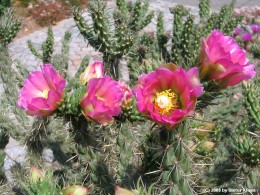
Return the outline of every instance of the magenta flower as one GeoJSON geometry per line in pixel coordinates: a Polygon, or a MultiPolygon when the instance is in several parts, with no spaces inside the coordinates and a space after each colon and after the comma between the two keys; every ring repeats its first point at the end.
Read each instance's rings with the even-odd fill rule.
{"type": "Polygon", "coordinates": [[[260,26],[255,24],[250,26],[252,31],[254,32],[252,33],[258,33],[260,30],[260,26]]]}
{"type": "Polygon", "coordinates": [[[247,42],[252,40],[253,35],[249,33],[244,33],[242,36],[243,41],[247,42]]]}
{"type": "Polygon", "coordinates": [[[19,95],[18,102],[18,106],[23,109],[25,109],[28,115],[37,116],[48,116],[52,114],[57,109],[63,98],[64,94],[64,90],[66,83],[65,79],[53,68],[51,64],[46,64],[41,66],[41,71],[36,71],[31,73],[27,79],[25,80],[24,85],[19,95]]]}
{"type": "Polygon", "coordinates": [[[107,125],[109,123],[113,122],[114,119],[113,116],[117,116],[120,114],[121,110],[120,106],[121,106],[123,100],[124,94],[121,90],[120,87],[119,83],[108,76],[104,76],[103,78],[94,78],[89,80],[86,90],[85,94],[81,101],[81,106],[83,110],[83,114],[84,114],[86,118],[94,121],[98,123],[103,125],[107,125]]]}
{"type": "Polygon", "coordinates": [[[160,124],[164,125],[170,129],[177,127],[179,123],[183,121],[186,117],[193,114],[198,96],[200,96],[203,92],[203,88],[200,82],[197,68],[192,68],[187,72],[181,68],[179,68],[173,71],[165,68],[161,68],[148,74],[142,74],[139,79],[138,83],[134,89],[134,94],[136,98],[138,110],[143,114],[152,120],[160,124]]]}
{"type": "Polygon", "coordinates": [[[123,97],[122,107],[124,108],[128,108],[126,107],[130,106],[132,100],[132,96],[133,96],[132,92],[129,86],[123,82],[121,81],[117,82],[119,83],[121,91],[124,93],[124,99],[123,97]]]}
{"type": "Polygon", "coordinates": [[[234,35],[239,35],[242,31],[243,30],[239,27],[237,27],[234,32],[236,34],[234,35]]]}
{"type": "Polygon", "coordinates": [[[241,49],[239,45],[235,42],[233,38],[229,36],[225,36],[220,32],[218,30],[214,30],[207,39],[203,38],[202,45],[202,49],[200,67],[200,73],[201,77],[205,80],[214,80],[219,85],[219,89],[223,89],[229,86],[233,86],[241,82],[241,81],[249,79],[254,77],[255,75],[254,65],[250,63],[246,56],[246,51],[241,49]]]}
{"type": "Polygon", "coordinates": [[[95,78],[99,78],[103,77],[104,71],[104,66],[102,62],[98,61],[94,61],[93,63],[88,66],[87,67],[84,72],[80,75],[80,84],[85,85],[90,79],[95,78]]]}

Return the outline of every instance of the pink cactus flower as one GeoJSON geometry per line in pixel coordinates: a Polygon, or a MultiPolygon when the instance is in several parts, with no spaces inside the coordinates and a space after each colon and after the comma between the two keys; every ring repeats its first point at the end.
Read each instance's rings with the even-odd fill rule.
{"type": "Polygon", "coordinates": [[[234,32],[236,34],[234,35],[239,35],[242,31],[243,30],[239,27],[237,27],[234,32]]]}
{"type": "Polygon", "coordinates": [[[121,91],[124,93],[124,96],[122,104],[122,108],[128,108],[126,107],[130,106],[132,100],[132,96],[133,96],[132,92],[129,86],[123,82],[121,81],[117,82],[119,83],[121,91]]]}
{"type": "Polygon", "coordinates": [[[106,125],[114,121],[114,120],[113,116],[117,116],[120,114],[121,110],[121,105],[124,97],[124,93],[121,91],[119,83],[108,76],[105,76],[101,78],[94,78],[89,80],[86,90],[85,94],[81,101],[81,106],[83,110],[83,113],[86,118],[94,121],[102,125],[106,125]]]}
{"type": "Polygon", "coordinates": [[[256,33],[260,32],[260,26],[255,24],[250,26],[252,31],[254,32],[252,33],[256,33]]]}
{"type": "Polygon", "coordinates": [[[214,30],[207,39],[203,38],[202,44],[202,48],[200,66],[200,73],[201,77],[205,80],[214,80],[218,85],[218,89],[223,89],[229,86],[233,86],[241,82],[241,81],[249,79],[254,77],[255,75],[254,65],[250,63],[246,56],[246,51],[241,49],[239,45],[235,42],[233,38],[229,36],[225,36],[220,32],[218,30],[214,30]]]}
{"type": "Polygon", "coordinates": [[[138,83],[134,89],[134,94],[136,98],[138,110],[143,114],[152,120],[160,124],[165,125],[169,129],[173,129],[188,116],[193,114],[198,96],[200,96],[203,92],[203,88],[200,82],[199,77],[198,68],[191,68],[187,73],[183,68],[178,68],[172,71],[166,68],[161,68],[154,71],[148,74],[142,74],[139,79],[138,83]]]}
{"type": "Polygon", "coordinates": [[[48,116],[53,114],[58,107],[62,100],[64,95],[64,90],[66,83],[65,79],[53,68],[51,64],[46,64],[41,66],[41,71],[36,71],[32,72],[26,80],[25,79],[24,85],[19,95],[18,102],[18,106],[23,109],[25,109],[27,114],[33,116],[48,116]]]}
{"type": "Polygon", "coordinates": [[[243,41],[247,42],[252,40],[253,35],[249,33],[244,33],[242,36],[243,41]]]}
{"type": "Polygon", "coordinates": [[[84,72],[80,75],[80,84],[84,85],[88,82],[89,82],[90,79],[95,78],[99,78],[103,77],[104,71],[104,66],[102,62],[98,61],[94,61],[93,63],[88,66],[87,67],[84,72]]]}

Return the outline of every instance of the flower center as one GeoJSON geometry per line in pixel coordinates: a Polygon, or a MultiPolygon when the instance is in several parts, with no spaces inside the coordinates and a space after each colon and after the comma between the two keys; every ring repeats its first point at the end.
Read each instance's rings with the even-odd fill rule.
{"type": "Polygon", "coordinates": [[[174,110],[179,108],[177,97],[175,93],[170,91],[172,90],[170,89],[168,90],[167,90],[160,92],[156,94],[156,99],[155,97],[154,104],[155,108],[159,111],[160,114],[168,114],[174,110]]]}
{"type": "Polygon", "coordinates": [[[47,99],[48,98],[48,94],[50,90],[51,89],[45,89],[45,90],[40,92],[39,96],[44,98],[47,99]]]}
{"type": "Polygon", "coordinates": [[[104,98],[98,96],[97,99],[103,101],[104,101],[104,98]]]}

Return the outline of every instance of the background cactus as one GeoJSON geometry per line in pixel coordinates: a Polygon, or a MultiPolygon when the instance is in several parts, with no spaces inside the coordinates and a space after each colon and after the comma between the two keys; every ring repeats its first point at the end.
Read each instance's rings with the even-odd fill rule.
{"type": "Polygon", "coordinates": [[[4,9],[11,6],[11,0],[1,0],[0,3],[0,15],[2,15],[4,9]]]}
{"type": "Polygon", "coordinates": [[[113,14],[115,23],[115,29],[111,28],[111,22],[109,19],[109,13],[103,1],[98,1],[91,1],[88,8],[88,12],[92,15],[91,16],[93,23],[92,25],[87,24],[81,14],[79,8],[74,8],[72,13],[75,21],[81,33],[89,42],[95,49],[103,53],[103,61],[105,62],[106,70],[111,75],[118,79],[119,75],[119,61],[123,56],[128,54],[129,51],[136,41],[137,35],[136,33],[149,24],[153,16],[152,12],[147,15],[148,5],[148,0],[143,4],[139,1],[132,5],[132,9],[127,9],[126,2],[122,0],[117,2],[118,8],[113,14]]]}
{"type": "MultiPolygon", "coordinates": [[[[0,14],[0,44],[4,46],[7,46],[12,40],[16,35],[19,30],[21,25],[21,21],[15,16],[13,10],[9,8],[2,10],[2,14],[0,14]]],[[[1,13],[1,10],[0,12],[1,13]]]]}
{"type": "Polygon", "coordinates": [[[46,40],[42,45],[41,47],[42,51],[42,54],[38,53],[38,52],[33,46],[32,42],[30,41],[28,41],[28,46],[30,50],[35,56],[43,61],[43,63],[49,63],[51,62],[51,58],[53,53],[53,38],[54,40],[53,36],[53,32],[51,28],[49,26],[48,31],[48,32],[46,40]]]}
{"type": "Polygon", "coordinates": [[[208,0],[201,0],[199,5],[200,9],[200,22],[195,24],[194,20],[194,16],[188,14],[189,12],[187,9],[180,5],[175,7],[170,10],[173,15],[173,22],[171,51],[167,51],[166,43],[168,42],[170,36],[167,36],[167,32],[164,32],[162,20],[163,16],[162,13],[159,14],[157,22],[157,33],[158,45],[159,51],[161,55],[166,62],[171,62],[181,66],[188,67],[196,66],[198,62],[198,54],[200,49],[201,37],[207,37],[213,29],[218,29],[222,31],[227,34],[230,34],[235,27],[242,21],[242,17],[237,16],[235,17],[231,17],[234,7],[234,1],[228,6],[223,6],[218,14],[216,13],[210,13],[210,4],[208,0]]]}

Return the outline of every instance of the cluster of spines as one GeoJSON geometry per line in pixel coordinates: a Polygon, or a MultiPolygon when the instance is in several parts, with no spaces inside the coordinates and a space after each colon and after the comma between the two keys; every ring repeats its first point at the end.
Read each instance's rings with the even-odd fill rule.
{"type": "Polygon", "coordinates": [[[215,28],[220,29],[218,30],[225,32],[223,33],[228,34],[239,24],[237,23],[241,22],[241,17],[232,17],[232,13],[234,8],[234,2],[230,2],[232,3],[228,6],[222,6],[219,14],[217,19],[215,23],[215,28]]]}
{"type": "MultiPolygon", "coordinates": [[[[18,94],[18,86],[20,86],[23,84],[18,81],[20,81],[19,77],[24,75],[19,75],[12,67],[13,62],[12,61],[9,56],[7,50],[7,48],[3,47],[2,48],[0,44],[0,57],[1,55],[0,62],[1,66],[0,67],[0,76],[3,82],[4,91],[6,95],[7,98],[1,100],[1,104],[3,107],[7,105],[6,110],[8,110],[15,114],[15,118],[17,119],[12,123],[10,123],[11,127],[10,128],[11,131],[9,132],[15,137],[19,137],[19,136],[23,137],[25,135],[23,134],[28,124],[28,119],[25,113],[20,109],[16,106],[18,94]],[[20,124],[20,128],[17,129],[15,123],[16,125],[16,121],[20,124]]],[[[23,71],[19,73],[26,72],[27,71],[23,71]]],[[[22,67],[20,68],[24,69],[26,68],[22,67]]]]}
{"type": "Polygon", "coordinates": [[[89,44],[99,51],[103,53],[103,60],[105,64],[107,72],[116,78],[118,78],[118,60],[122,58],[122,56],[128,53],[131,47],[134,43],[135,37],[129,29],[126,23],[121,21],[125,21],[124,16],[118,12],[114,14],[115,24],[115,28],[112,28],[108,16],[107,9],[104,2],[100,1],[91,1],[88,8],[88,12],[91,14],[92,22],[91,26],[87,23],[81,15],[78,8],[74,8],[72,13],[77,26],[84,38],[88,40],[89,44]]]}
{"type": "Polygon", "coordinates": [[[79,29],[81,34],[84,38],[88,40],[89,44],[95,48],[97,50],[99,49],[99,45],[96,43],[96,39],[93,31],[89,25],[85,22],[84,18],[81,14],[80,9],[76,7],[75,6],[72,10],[72,14],[77,27],[79,29]]]}
{"type": "Polygon", "coordinates": [[[172,12],[174,16],[173,28],[172,39],[171,58],[171,59],[175,64],[180,65],[181,65],[181,49],[180,51],[181,45],[181,38],[183,30],[183,26],[182,19],[184,13],[183,11],[183,7],[181,6],[176,6],[175,8],[171,10],[171,14],[172,12]]]}
{"type": "Polygon", "coordinates": [[[212,30],[213,29],[215,28],[215,23],[218,17],[217,13],[212,13],[208,19],[205,24],[205,26],[203,26],[204,30],[203,29],[203,34],[204,36],[208,36],[208,35],[212,30]]]}
{"type": "MultiPolygon", "coordinates": [[[[162,190],[167,194],[176,194],[180,193],[185,194],[193,194],[193,190],[190,184],[188,175],[191,174],[191,159],[185,142],[187,134],[187,127],[185,123],[181,123],[177,130],[171,131],[163,127],[156,129],[150,131],[152,132],[148,136],[145,144],[143,147],[144,152],[143,167],[144,171],[157,176],[156,183],[161,186],[164,186],[162,190]]],[[[150,177],[145,178],[154,181],[155,176],[150,177]]]]}
{"type": "Polygon", "coordinates": [[[142,4],[140,0],[138,0],[133,6],[132,4],[132,8],[128,14],[130,16],[132,16],[132,19],[130,19],[129,24],[128,26],[135,32],[137,32],[141,30],[150,23],[152,19],[154,16],[154,12],[152,11],[148,13],[149,2],[147,0],[142,4]]]}
{"type": "Polygon", "coordinates": [[[205,22],[208,18],[210,14],[210,1],[208,0],[200,0],[199,6],[199,10],[200,20],[201,22],[205,22]]]}
{"type": "Polygon", "coordinates": [[[88,12],[90,13],[92,20],[92,24],[88,24],[81,15],[78,8],[74,8],[72,13],[75,21],[80,31],[84,38],[88,40],[90,44],[97,50],[103,53],[103,60],[105,64],[107,72],[117,79],[119,74],[117,69],[119,61],[124,55],[126,55],[134,44],[137,36],[136,33],[148,24],[151,20],[153,16],[153,11],[147,14],[148,10],[148,0],[143,4],[138,0],[134,5],[130,6],[123,0],[117,1],[118,9],[119,10],[115,10],[113,15],[114,19],[115,28],[111,28],[112,22],[108,18],[109,14],[105,5],[103,1],[91,1],[88,8],[88,12]]]}
{"type": "Polygon", "coordinates": [[[117,183],[124,183],[128,180],[130,176],[128,176],[132,162],[130,161],[134,160],[132,158],[133,152],[131,146],[132,135],[125,125],[122,125],[122,127],[119,127],[118,135],[116,145],[117,143],[118,160],[117,179],[117,183]]]}
{"type": "Polygon", "coordinates": [[[218,29],[222,31],[227,34],[231,32],[241,20],[241,17],[231,17],[234,5],[233,1],[229,6],[223,6],[219,14],[214,13],[210,14],[209,4],[209,0],[200,0],[200,24],[195,24],[194,20],[194,16],[187,14],[189,13],[187,9],[180,5],[170,9],[170,10],[174,17],[173,24],[172,37],[171,54],[167,51],[167,47],[166,45],[169,39],[167,35],[165,35],[163,24],[163,16],[161,12],[159,15],[157,21],[157,34],[158,46],[160,54],[167,62],[172,62],[180,66],[191,67],[195,65],[198,59],[197,57],[200,49],[201,36],[207,36],[214,29],[218,29]],[[185,22],[182,21],[186,18],[185,22]]]}
{"type": "Polygon", "coordinates": [[[139,58],[139,62],[142,63],[144,59],[147,59],[147,54],[148,52],[152,52],[152,46],[154,42],[154,36],[153,32],[148,32],[144,33],[144,34],[140,36],[138,44],[139,45],[138,50],[139,58]]]}
{"type": "Polygon", "coordinates": [[[164,130],[160,133],[161,135],[162,143],[167,145],[166,146],[165,156],[162,162],[163,167],[161,167],[163,171],[162,176],[162,182],[169,185],[169,194],[177,193],[188,194],[194,194],[189,181],[188,175],[191,174],[191,170],[190,166],[191,160],[186,148],[185,144],[185,140],[187,137],[187,124],[182,122],[177,129],[177,133],[168,130],[164,130]],[[166,137],[165,136],[166,133],[166,137]],[[166,138],[166,142],[165,139],[166,138]]]}
{"type": "Polygon", "coordinates": [[[194,50],[190,48],[192,48],[192,42],[193,36],[192,36],[194,29],[194,16],[190,15],[187,18],[186,22],[184,23],[182,36],[181,41],[182,52],[182,56],[184,63],[186,66],[190,64],[193,60],[193,54],[194,50]]]}
{"type": "Polygon", "coordinates": [[[9,8],[3,10],[3,14],[1,15],[0,16],[0,44],[4,46],[7,46],[15,37],[20,29],[21,25],[21,23],[20,19],[15,16],[13,10],[9,8]]]}
{"type": "Polygon", "coordinates": [[[163,56],[161,57],[167,61],[171,60],[170,59],[170,55],[167,49],[167,42],[169,41],[170,37],[170,35],[166,35],[168,34],[165,32],[163,20],[163,14],[164,13],[160,12],[157,19],[157,35],[158,47],[160,55],[161,55],[163,56]]]}
{"type": "Polygon", "coordinates": [[[97,44],[98,48],[99,46],[99,51],[109,53],[109,52],[112,48],[111,41],[112,43],[112,39],[110,29],[109,21],[106,15],[106,11],[107,11],[105,6],[103,2],[98,1],[95,3],[90,3],[88,9],[89,12],[91,16],[93,23],[93,28],[92,28],[97,44]]]}
{"type": "Polygon", "coordinates": [[[0,17],[2,15],[5,9],[11,6],[11,0],[0,0],[0,17]]]}
{"type": "Polygon", "coordinates": [[[26,42],[28,43],[28,46],[33,55],[34,55],[41,60],[42,60],[43,63],[50,63],[52,58],[52,56],[54,49],[53,50],[54,44],[54,40],[52,28],[49,27],[48,30],[47,37],[45,41],[45,43],[44,41],[41,47],[42,53],[41,55],[34,47],[32,42],[30,41],[26,42]]]}
{"type": "Polygon", "coordinates": [[[244,91],[245,102],[245,106],[248,112],[248,114],[252,120],[255,124],[257,128],[260,128],[260,105],[258,97],[259,93],[257,90],[257,83],[259,83],[259,82],[256,78],[255,83],[244,83],[243,87],[244,91]]]}
{"type": "Polygon", "coordinates": [[[52,64],[56,69],[57,70],[64,75],[65,78],[68,79],[70,78],[68,74],[67,73],[68,68],[69,64],[69,42],[71,39],[71,33],[68,31],[66,31],[63,38],[62,43],[61,54],[57,54],[53,56],[52,60],[52,64]]]}
{"type": "Polygon", "coordinates": [[[130,26],[132,30],[137,31],[138,29],[139,23],[139,19],[141,15],[141,1],[137,1],[134,6],[133,9],[133,16],[132,16],[133,18],[130,23],[130,26]]]}
{"type": "Polygon", "coordinates": [[[255,167],[259,165],[260,165],[260,153],[259,149],[260,145],[256,142],[251,137],[247,136],[242,136],[235,138],[233,142],[235,153],[237,153],[238,154],[240,159],[242,159],[244,163],[246,163],[248,166],[255,167]]]}
{"type": "Polygon", "coordinates": [[[228,35],[229,34],[238,26],[238,24],[242,22],[243,16],[239,16],[235,17],[230,17],[230,18],[229,20],[223,28],[223,32],[228,35]]]}

